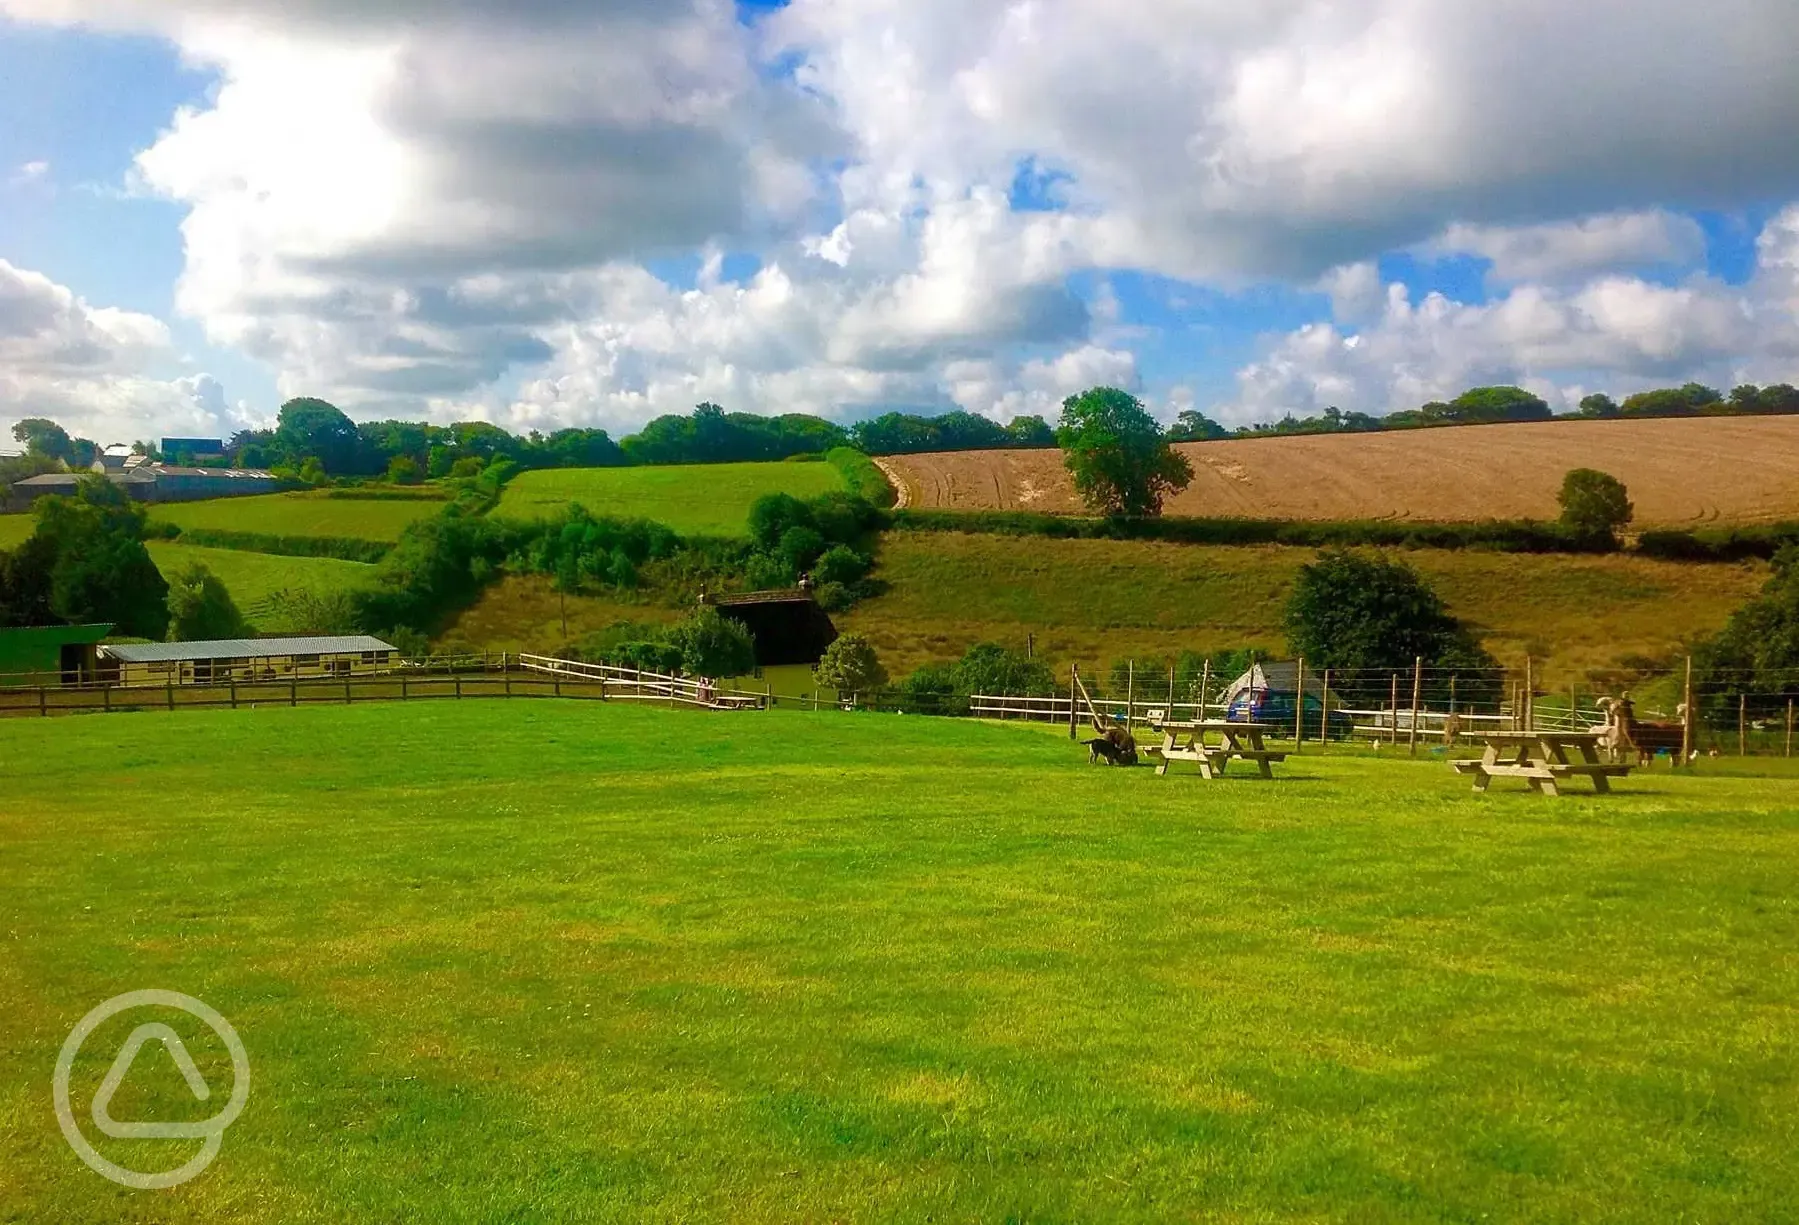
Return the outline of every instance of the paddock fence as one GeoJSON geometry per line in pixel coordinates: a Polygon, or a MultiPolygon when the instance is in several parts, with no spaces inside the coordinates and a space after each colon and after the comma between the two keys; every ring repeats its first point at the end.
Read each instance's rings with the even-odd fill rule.
{"type": "Polygon", "coordinates": [[[658,703],[668,706],[724,711],[767,708],[767,694],[719,687],[697,679],[534,655],[493,653],[443,656],[404,662],[385,672],[338,676],[226,679],[221,681],[130,685],[91,680],[45,685],[41,676],[0,676],[0,717],[181,709],[352,704],[373,701],[551,698],[658,703]]]}

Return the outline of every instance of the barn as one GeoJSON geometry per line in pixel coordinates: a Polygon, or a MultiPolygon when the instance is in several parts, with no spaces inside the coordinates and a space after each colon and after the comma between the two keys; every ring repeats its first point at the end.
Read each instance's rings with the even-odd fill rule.
{"type": "Polygon", "coordinates": [[[123,685],[161,685],[320,678],[377,674],[392,671],[398,656],[394,646],[368,635],[273,638],[164,643],[105,645],[99,648],[100,676],[123,685]]]}
{"type": "Polygon", "coordinates": [[[755,642],[756,663],[760,667],[815,664],[839,634],[834,625],[807,588],[794,588],[718,596],[702,596],[702,602],[712,604],[722,614],[740,622],[748,628],[755,642]]]}

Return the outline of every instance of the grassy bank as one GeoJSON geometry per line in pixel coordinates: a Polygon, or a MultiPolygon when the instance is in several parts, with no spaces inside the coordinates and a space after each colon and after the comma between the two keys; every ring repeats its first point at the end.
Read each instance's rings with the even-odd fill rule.
{"type": "Polygon", "coordinates": [[[205,548],[174,542],[152,541],[146,544],[157,566],[170,580],[182,569],[197,562],[204,565],[223,582],[237,604],[260,633],[276,633],[313,628],[288,626],[276,615],[265,611],[260,606],[272,593],[283,590],[303,590],[319,595],[365,585],[371,581],[376,569],[373,565],[327,558],[277,556],[232,549],[205,548]]]}
{"type": "MultiPolygon", "coordinates": [[[[1298,567],[1316,556],[1314,550],[1274,546],[1214,547],[1144,542],[1033,539],[1026,541],[979,535],[889,533],[882,542],[879,573],[889,593],[859,605],[840,624],[869,635],[896,672],[933,658],[954,657],[975,641],[992,640],[1020,646],[1033,633],[1038,651],[1058,661],[1097,665],[1128,656],[1171,657],[1181,651],[1256,645],[1280,649],[1284,603],[1298,567]]],[[[1519,661],[1527,651],[1543,663],[1539,676],[1556,685],[1638,656],[1664,656],[1679,649],[1685,637],[1714,630],[1759,587],[1765,572],[1755,564],[1694,566],[1625,556],[1528,555],[1422,550],[1399,555],[1426,575],[1457,614],[1471,621],[1503,662],[1519,661]]]]}
{"type": "MultiPolygon", "coordinates": [[[[150,1212],[161,1222],[599,1220],[1776,1220],[1799,1169],[1795,1088],[1799,831],[1788,780],[1634,777],[1610,800],[1473,794],[1441,765],[1296,758],[1273,785],[1093,769],[1057,735],[959,721],[781,713],[732,717],[573,703],[445,703],[121,716],[0,723],[4,930],[0,951],[0,1159],[7,1216],[78,1223],[150,1212]],[[152,1196],[105,1183],[70,1155],[49,1108],[48,1069],[75,1020],[117,991],[150,986],[198,994],[243,1035],[254,1076],[248,1106],[199,1180],[152,1196]]],[[[183,1082],[145,1056],[113,1107],[119,1118],[196,1116],[183,1082]]],[[[74,1100],[87,1102],[134,1018],[117,1017],[93,1036],[74,1067],[74,1100]]],[[[230,1084],[216,1041],[168,1013],[214,1086],[230,1084]]],[[[169,1141],[100,1141],[106,1153],[167,1169],[169,1141]]]]}
{"type": "Polygon", "coordinates": [[[821,461],[658,466],[623,468],[537,470],[520,474],[508,484],[497,513],[516,518],[547,516],[576,501],[596,515],[643,518],[661,522],[683,535],[744,536],[749,508],[758,496],[779,491],[803,498],[845,489],[845,479],[837,466],[821,461]]]}
{"type": "Polygon", "coordinates": [[[328,493],[302,492],[152,505],[152,520],[173,523],[181,527],[284,536],[320,536],[391,542],[398,539],[404,526],[442,512],[443,502],[419,496],[381,499],[332,497],[328,493]]]}

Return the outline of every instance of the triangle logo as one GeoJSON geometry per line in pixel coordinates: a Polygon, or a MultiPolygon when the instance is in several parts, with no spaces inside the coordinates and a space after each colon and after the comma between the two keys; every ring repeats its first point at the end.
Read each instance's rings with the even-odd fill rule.
{"type": "Polygon", "coordinates": [[[165,1049],[197,1100],[206,1102],[212,1093],[179,1035],[165,1023],[146,1023],[133,1030],[119,1051],[93,1099],[92,1116],[96,1125],[104,1134],[116,1138],[204,1138],[212,1132],[212,1120],[193,1123],[167,1122],[119,1122],[110,1115],[110,1104],[141,1049],[151,1041],[159,1042],[165,1049]]]}

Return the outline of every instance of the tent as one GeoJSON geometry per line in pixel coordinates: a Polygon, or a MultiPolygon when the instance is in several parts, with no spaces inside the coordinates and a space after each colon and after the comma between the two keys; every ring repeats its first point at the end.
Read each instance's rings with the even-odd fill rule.
{"type": "MultiPolygon", "coordinates": [[[[1297,661],[1256,662],[1216,697],[1216,701],[1225,706],[1227,720],[1268,723],[1280,728],[1292,728],[1295,718],[1296,689],[1300,686],[1297,661]]],[[[1326,690],[1322,677],[1308,669],[1303,684],[1304,724],[1307,735],[1316,736],[1327,699],[1331,711],[1328,727],[1330,736],[1348,737],[1353,731],[1353,718],[1336,712],[1343,703],[1339,693],[1326,690]]]]}

